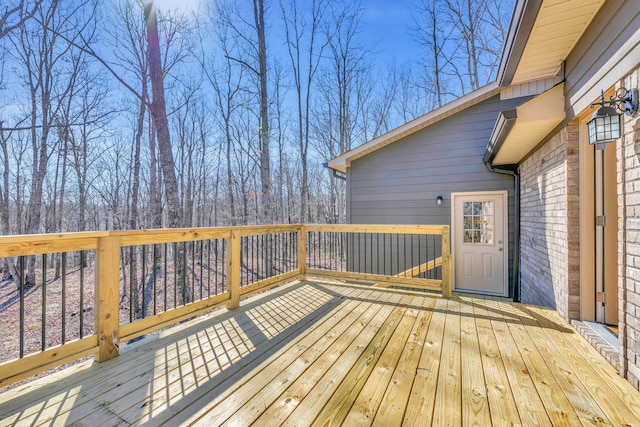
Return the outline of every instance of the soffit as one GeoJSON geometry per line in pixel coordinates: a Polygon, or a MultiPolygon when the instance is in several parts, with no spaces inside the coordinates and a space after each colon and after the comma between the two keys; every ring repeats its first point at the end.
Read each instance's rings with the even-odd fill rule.
{"type": "Polygon", "coordinates": [[[490,156],[494,165],[502,165],[517,164],[532,150],[555,128],[564,121],[566,114],[564,110],[564,82],[538,96],[527,101],[516,108],[515,117],[510,126],[505,126],[503,132],[493,132],[489,146],[496,150],[490,156]]]}
{"type": "Polygon", "coordinates": [[[562,71],[562,64],[587,28],[605,0],[543,0],[516,69],[511,83],[515,84],[560,75],[562,71]]]}

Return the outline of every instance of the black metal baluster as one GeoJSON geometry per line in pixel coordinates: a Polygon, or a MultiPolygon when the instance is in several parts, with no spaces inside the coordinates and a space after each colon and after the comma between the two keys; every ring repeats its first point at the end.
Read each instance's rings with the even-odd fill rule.
{"type": "Polygon", "coordinates": [[[399,234],[396,234],[396,270],[395,274],[401,273],[400,272],[400,265],[399,263],[400,253],[399,234]]]}
{"type": "Polygon", "coordinates": [[[62,282],[61,286],[62,286],[61,292],[62,302],[62,329],[61,333],[62,337],[62,344],[65,344],[66,340],[66,252],[61,253],[61,268],[62,282]]]}
{"type": "MultiPolygon", "coordinates": [[[[435,258],[436,250],[436,235],[433,235],[432,242],[433,240],[433,255],[435,258]]],[[[436,272],[437,271],[434,271],[434,276],[436,272]]],[[[433,277],[436,278],[437,278],[437,276],[433,277]]]]}
{"type": "Polygon", "coordinates": [[[164,249],[163,260],[163,274],[164,296],[164,309],[163,311],[167,312],[167,279],[168,273],[167,275],[167,270],[168,244],[166,243],[162,245],[164,249]]]}
{"type": "Polygon", "coordinates": [[[282,241],[285,235],[281,233],[276,234],[275,246],[275,250],[277,253],[277,257],[278,261],[277,266],[278,269],[277,274],[281,274],[285,272],[283,267],[284,255],[284,247],[282,243],[282,241]]]}
{"type": "Polygon", "coordinates": [[[247,273],[246,282],[243,282],[242,286],[249,283],[254,280],[256,270],[255,266],[252,265],[254,261],[255,253],[254,247],[255,241],[254,236],[246,236],[247,248],[246,271],[247,273]]]}
{"type": "MultiPolygon", "coordinates": [[[[182,242],[183,249],[182,252],[183,257],[182,270],[182,283],[186,290],[188,284],[187,281],[187,263],[188,251],[187,242],[182,242]]],[[[185,305],[190,302],[186,295],[183,294],[183,301],[184,305],[185,305]]],[[[193,298],[193,294],[192,293],[191,298],[193,298]]]]}
{"type": "Polygon", "coordinates": [[[262,266],[261,275],[258,275],[258,280],[261,280],[268,276],[269,272],[267,270],[267,256],[269,256],[268,252],[269,248],[269,243],[266,234],[260,235],[260,240],[262,244],[262,252],[261,250],[262,258],[262,266]]]}
{"type": "MultiPolygon", "coordinates": [[[[414,260],[414,236],[412,233],[410,236],[411,260],[409,268],[413,269],[415,261],[414,260]]],[[[420,264],[418,264],[418,274],[420,270],[420,264]]],[[[413,277],[413,271],[411,272],[412,276],[410,277],[413,277]]]]}
{"type": "Polygon", "coordinates": [[[312,253],[312,259],[314,268],[317,268],[317,253],[315,249],[317,244],[318,236],[318,232],[314,232],[310,235],[312,236],[313,244],[310,240],[309,244],[309,248],[312,253]]]}
{"type": "Polygon", "coordinates": [[[191,286],[191,301],[189,302],[192,302],[196,300],[195,291],[196,273],[195,254],[195,241],[191,241],[191,273],[192,277],[191,286]]]}
{"type": "Polygon", "coordinates": [[[79,329],[80,334],[80,338],[84,338],[84,273],[85,259],[85,255],[84,251],[80,251],[80,331],[79,329]]]}
{"type": "Polygon", "coordinates": [[[267,234],[261,234],[261,241],[262,249],[261,253],[262,257],[261,261],[262,267],[261,271],[262,273],[257,280],[261,280],[269,276],[271,274],[267,270],[267,257],[271,254],[268,254],[269,240],[267,234]]]}
{"type": "Polygon", "coordinates": [[[207,297],[211,297],[211,240],[207,240],[207,297]]]}
{"type": "Polygon", "coordinates": [[[246,236],[247,241],[248,255],[251,254],[247,258],[246,266],[247,270],[247,277],[245,285],[251,282],[255,280],[256,270],[257,272],[257,267],[254,265],[255,261],[255,252],[256,236],[246,236]]]}
{"type": "Polygon", "coordinates": [[[19,356],[21,359],[24,355],[24,339],[25,321],[24,314],[25,308],[24,293],[24,288],[25,280],[24,282],[25,272],[25,257],[20,255],[19,260],[19,267],[20,271],[19,284],[19,300],[20,310],[19,317],[20,315],[19,323],[20,335],[19,356]]]}
{"type": "Polygon", "coordinates": [[[178,243],[174,241],[173,246],[173,255],[174,285],[174,308],[177,307],[177,295],[178,291],[177,286],[178,282],[177,273],[177,255],[178,257],[177,247],[178,243]]]}
{"type": "MultiPolygon", "coordinates": [[[[375,252],[376,254],[375,273],[379,275],[380,273],[380,233],[376,233],[376,243],[375,252]]],[[[372,259],[373,261],[373,256],[372,259]]]]}
{"type": "Polygon", "coordinates": [[[374,263],[373,261],[374,257],[373,238],[373,233],[369,233],[368,235],[370,244],[370,266],[369,271],[372,275],[374,272],[374,263]]]}
{"type": "Polygon", "coordinates": [[[359,232],[356,234],[356,238],[358,255],[357,260],[358,258],[358,266],[356,271],[360,273],[364,273],[366,271],[365,270],[362,266],[364,257],[366,256],[366,248],[363,246],[362,241],[362,237],[363,233],[359,232]]]}
{"type": "Polygon", "coordinates": [[[259,258],[260,252],[260,244],[261,244],[259,236],[255,235],[256,236],[252,236],[254,244],[253,251],[254,260],[253,261],[253,267],[254,277],[250,283],[254,283],[258,281],[260,276],[260,262],[259,258]]]}
{"type": "Polygon", "coordinates": [[[352,267],[352,271],[357,271],[356,265],[355,248],[355,243],[356,233],[354,232],[349,234],[351,249],[350,255],[351,257],[352,267]]]}
{"type": "Polygon", "coordinates": [[[141,318],[146,318],[147,311],[146,302],[146,294],[145,296],[146,288],[146,245],[142,245],[142,263],[141,294],[140,296],[142,300],[142,309],[141,318]]]}
{"type": "Polygon", "coordinates": [[[204,281],[203,272],[204,274],[203,249],[204,241],[200,240],[199,256],[200,270],[200,300],[204,299],[203,294],[204,288],[203,290],[204,281]]]}
{"type": "Polygon", "coordinates": [[[383,274],[387,275],[388,273],[387,273],[386,254],[387,254],[386,239],[387,233],[383,233],[383,274]]]}
{"type": "MultiPolygon", "coordinates": [[[[422,235],[418,235],[418,265],[421,265],[422,258],[421,255],[421,239],[422,235]]],[[[425,273],[428,272],[428,259],[425,259],[425,264],[426,266],[425,273]]],[[[419,277],[422,278],[423,276],[423,274],[419,274],[419,277]]]]}
{"type": "Polygon", "coordinates": [[[221,274],[222,278],[222,292],[226,292],[227,290],[227,282],[225,278],[225,272],[227,260],[228,255],[226,251],[226,239],[222,239],[222,253],[223,255],[222,270],[221,274]]]}
{"type": "Polygon", "coordinates": [[[329,264],[328,269],[331,271],[335,270],[334,269],[334,261],[335,255],[334,251],[335,247],[335,232],[328,232],[329,236],[329,264]]]}
{"type": "Polygon", "coordinates": [[[345,249],[346,241],[346,233],[341,231],[340,236],[340,253],[341,271],[345,271],[346,269],[346,253],[345,249]]]}
{"type": "Polygon", "coordinates": [[[134,297],[133,299],[134,291],[134,284],[136,281],[136,273],[134,270],[134,265],[136,264],[134,261],[134,245],[129,248],[129,279],[129,294],[130,322],[134,322],[134,297]]]}
{"type": "Polygon", "coordinates": [[[157,313],[157,274],[158,270],[157,251],[157,245],[152,245],[153,255],[153,285],[152,289],[153,295],[153,314],[156,315],[157,313]]]}
{"type": "Polygon", "coordinates": [[[246,243],[240,246],[240,286],[244,286],[245,284],[249,282],[249,275],[250,273],[253,280],[253,270],[249,270],[249,265],[251,257],[253,257],[253,246],[250,242],[251,236],[241,237],[240,240],[246,243]],[[242,272],[242,267],[245,263],[243,258],[246,258],[246,266],[247,276],[248,277],[244,278],[242,272]],[[245,249],[246,251],[246,257],[245,254],[245,249]]]}
{"type": "Polygon", "coordinates": [[[325,270],[327,269],[327,234],[328,233],[322,232],[322,252],[320,252],[321,257],[320,258],[321,269],[325,270]]]}
{"type": "Polygon", "coordinates": [[[46,347],[46,292],[47,294],[46,285],[46,272],[47,264],[46,259],[47,255],[43,253],[42,258],[42,313],[41,320],[42,324],[41,331],[41,350],[44,351],[46,347]]]}
{"type": "Polygon", "coordinates": [[[215,295],[219,294],[218,293],[218,260],[219,262],[218,254],[219,256],[218,247],[218,239],[216,239],[215,242],[214,246],[214,250],[215,260],[214,259],[215,267],[215,280],[214,284],[215,288],[215,295]]]}

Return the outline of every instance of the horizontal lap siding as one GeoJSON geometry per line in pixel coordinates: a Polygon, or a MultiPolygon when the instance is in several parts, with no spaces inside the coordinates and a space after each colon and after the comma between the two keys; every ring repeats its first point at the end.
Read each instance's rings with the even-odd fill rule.
{"type": "Polygon", "coordinates": [[[565,101],[569,119],[577,115],[599,96],[601,90],[606,90],[629,74],[630,70],[636,67],[640,62],[640,2],[636,0],[607,1],[601,9],[567,58],[565,65],[565,101]]]}
{"type": "Polygon", "coordinates": [[[483,156],[496,120],[500,111],[512,108],[522,103],[526,98],[501,100],[496,96],[474,106],[354,161],[349,170],[348,214],[350,223],[377,224],[451,224],[451,192],[495,191],[508,190],[510,261],[513,255],[513,230],[514,184],[513,177],[490,172],[482,162],[483,156]],[[441,206],[436,205],[436,198],[439,194],[445,198],[441,206]]]}

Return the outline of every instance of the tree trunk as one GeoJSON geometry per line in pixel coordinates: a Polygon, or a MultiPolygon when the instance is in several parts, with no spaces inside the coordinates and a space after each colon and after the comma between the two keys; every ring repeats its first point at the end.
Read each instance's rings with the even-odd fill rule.
{"type": "MultiPolygon", "coordinates": [[[[175,163],[172,151],[169,126],[166,109],[164,86],[164,78],[160,50],[157,15],[153,2],[144,4],[144,14],[147,31],[147,39],[148,47],[147,51],[152,93],[151,113],[157,137],[159,158],[162,171],[168,214],[168,227],[173,228],[178,228],[183,226],[179,196],[179,191],[175,168],[175,163]]],[[[177,255],[175,268],[177,273],[178,281],[175,288],[180,290],[181,303],[184,304],[192,301],[193,297],[189,288],[188,281],[183,273],[187,267],[183,257],[184,245],[177,245],[180,249],[177,255]]]]}
{"type": "Polygon", "coordinates": [[[271,223],[273,219],[272,214],[271,179],[270,160],[270,141],[267,85],[268,79],[267,56],[264,14],[264,0],[253,0],[254,9],[255,27],[257,32],[258,44],[258,67],[260,106],[260,169],[262,200],[262,222],[267,223],[271,223]]]}

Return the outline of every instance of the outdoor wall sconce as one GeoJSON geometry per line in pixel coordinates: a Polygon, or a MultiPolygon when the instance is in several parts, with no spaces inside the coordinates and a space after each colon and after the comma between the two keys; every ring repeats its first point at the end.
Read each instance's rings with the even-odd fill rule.
{"type": "Polygon", "coordinates": [[[442,205],[443,201],[443,197],[442,195],[438,195],[436,198],[436,204],[438,205],[442,205]]]}
{"type": "Polygon", "coordinates": [[[617,89],[614,95],[605,100],[604,91],[602,91],[600,102],[591,104],[591,108],[601,106],[593,115],[590,121],[587,123],[589,144],[599,144],[620,138],[621,134],[621,126],[620,117],[622,112],[629,116],[635,113],[638,109],[638,89],[627,89],[622,87],[617,89]]]}

